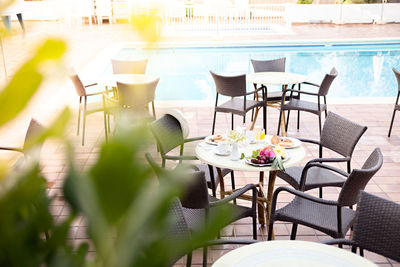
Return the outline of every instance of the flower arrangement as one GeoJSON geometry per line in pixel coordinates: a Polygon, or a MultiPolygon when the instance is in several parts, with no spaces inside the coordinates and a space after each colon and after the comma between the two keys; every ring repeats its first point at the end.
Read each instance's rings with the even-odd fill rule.
{"type": "Polygon", "coordinates": [[[243,141],[247,138],[245,136],[237,131],[233,130],[231,130],[228,136],[228,141],[231,143],[238,143],[243,141]]]}

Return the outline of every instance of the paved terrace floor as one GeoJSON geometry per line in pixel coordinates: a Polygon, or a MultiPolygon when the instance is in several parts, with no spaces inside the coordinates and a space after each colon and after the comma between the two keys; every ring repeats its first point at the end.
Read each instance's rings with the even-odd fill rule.
{"type": "MultiPolygon", "coordinates": [[[[354,168],[359,168],[372,150],[377,146],[382,149],[384,156],[384,165],[367,186],[367,191],[393,201],[400,202],[400,153],[400,120],[395,121],[391,139],[387,135],[393,104],[367,104],[349,105],[331,104],[328,109],[368,127],[367,132],[361,139],[355,150],[352,163],[354,168]]],[[[67,41],[69,49],[65,60],[80,72],[88,62],[109,45],[115,42],[137,41],[138,37],[132,32],[127,30],[125,25],[82,26],[76,25],[70,27],[61,23],[41,22],[27,22],[28,31],[24,40],[19,34],[5,40],[5,47],[8,70],[10,77],[24,60],[31,55],[31,46],[46,37],[54,35],[62,37],[67,41]]],[[[46,82],[23,114],[0,130],[1,145],[21,145],[31,116],[46,125],[63,105],[69,105],[76,110],[77,98],[71,83],[64,77],[58,77],[46,82]]],[[[400,38],[400,25],[395,24],[387,25],[352,25],[346,26],[324,25],[293,25],[293,34],[283,35],[253,36],[248,40],[295,40],[363,38],[400,38]]],[[[48,194],[56,197],[52,205],[52,213],[58,221],[64,220],[69,211],[65,204],[61,190],[66,171],[62,145],[54,141],[48,141],[44,146],[41,157],[42,170],[48,181],[48,194]]],[[[103,119],[102,114],[92,114],[87,121],[87,142],[83,148],[80,144],[80,137],[76,137],[76,122],[75,118],[68,130],[68,135],[76,145],[76,161],[82,169],[89,168],[97,158],[99,145],[104,139],[103,119]]],[[[212,119],[212,107],[175,107],[181,110],[190,123],[190,136],[208,135],[211,131],[212,119]]],[[[295,128],[296,114],[292,115],[288,135],[307,138],[318,138],[318,125],[316,116],[302,113],[300,131],[295,128]]],[[[251,239],[251,224],[249,220],[242,220],[223,230],[222,236],[251,239]]],[[[87,240],[85,221],[81,218],[74,222],[69,235],[72,242],[77,244],[87,240]]],[[[330,238],[320,232],[299,226],[297,239],[311,241],[320,241],[330,238]]],[[[222,255],[236,246],[233,245],[215,247],[210,250],[208,263],[212,263],[222,255]]],[[[278,222],[275,226],[276,239],[289,239],[290,225],[278,222]]],[[[236,179],[238,185],[257,182],[258,178],[256,174],[237,172],[236,179]]],[[[366,257],[382,266],[400,266],[400,264],[392,262],[383,257],[367,252],[366,257]]],[[[268,109],[269,133],[277,131],[278,110],[268,109]]],[[[218,115],[216,132],[225,132],[230,126],[229,116],[218,115]]],[[[336,199],[339,191],[336,187],[324,190],[325,199],[336,199]]],[[[304,162],[317,156],[318,151],[316,147],[306,146],[307,156],[304,162]]],[[[201,265],[201,251],[195,251],[193,259],[193,266],[201,265]]],[[[267,229],[258,226],[258,240],[266,240],[267,229]]],[[[280,207],[291,200],[290,196],[283,194],[278,203],[280,207]]],[[[230,36],[224,40],[230,42],[241,38],[230,36]]],[[[278,179],[276,186],[286,185],[282,180],[278,179]]],[[[159,106],[156,113],[161,114],[165,109],[159,106]]],[[[193,147],[189,147],[187,153],[189,154],[193,147]]],[[[177,38],[181,41],[188,41],[181,38],[177,38]]],[[[19,27],[15,23],[14,30],[19,27]]],[[[4,72],[0,68],[0,76],[4,72]]],[[[91,248],[91,254],[96,253],[91,248]]],[[[190,41],[197,41],[192,37],[190,41]]],[[[326,156],[334,156],[327,153],[326,156]]],[[[316,194],[315,190],[310,193],[316,194]]],[[[178,266],[185,262],[181,261],[178,266]]]]}

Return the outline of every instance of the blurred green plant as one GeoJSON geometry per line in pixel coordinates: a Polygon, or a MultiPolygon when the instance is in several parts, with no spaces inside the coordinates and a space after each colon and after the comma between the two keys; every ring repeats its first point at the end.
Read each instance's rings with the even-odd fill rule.
{"type": "Polygon", "coordinates": [[[298,0],[297,3],[298,4],[312,4],[313,0],[298,0]]]}
{"type": "MultiPolygon", "coordinates": [[[[171,245],[171,235],[176,226],[175,218],[170,212],[170,204],[180,196],[189,179],[185,172],[169,171],[158,173],[159,179],[155,179],[153,171],[144,161],[144,154],[152,143],[150,138],[151,134],[146,124],[142,123],[131,124],[124,121],[119,122],[116,133],[107,143],[102,144],[96,163],[88,171],[79,171],[75,164],[75,154],[72,144],[65,135],[71,115],[69,110],[65,108],[46,129],[38,133],[28,141],[26,156],[48,138],[57,138],[62,141],[67,149],[68,172],[63,190],[71,211],[67,218],[56,222],[51,213],[50,205],[53,200],[46,192],[47,183],[40,171],[39,158],[31,157],[17,168],[9,168],[0,161],[0,266],[102,266],[106,267],[143,266],[165,266],[173,264],[175,260],[213,238],[226,223],[229,211],[223,212],[210,219],[204,229],[186,238],[175,239],[171,245]],[[89,245],[86,241],[75,247],[68,238],[69,231],[77,216],[82,216],[87,221],[89,241],[97,251],[92,259],[87,258],[89,245]]],[[[49,69],[62,62],[62,57],[66,49],[65,43],[61,40],[49,39],[37,50],[36,54],[21,67],[5,87],[0,92],[0,128],[15,119],[24,109],[43,81],[49,69]]],[[[154,35],[148,41],[155,41],[154,35]]],[[[143,29],[148,32],[146,24],[143,29]]]]}

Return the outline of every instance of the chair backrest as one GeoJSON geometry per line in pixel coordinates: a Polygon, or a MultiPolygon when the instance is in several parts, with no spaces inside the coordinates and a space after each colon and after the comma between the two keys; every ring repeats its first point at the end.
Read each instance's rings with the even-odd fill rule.
{"type": "Polygon", "coordinates": [[[370,155],[367,159],[363,165],[361,169],[353,169],[343,186],[339,194],[338,203],[343,206],[350,206],[356,204],[359,198],[360,191],[365,189],[365,187],[369,181],[381,167],[383,163],[383,156],[380,149],[376,148],[370,155]]]}
{"type": "Polygon", "coordinates": [[[217,92],[222,95],[233,97],[242,96],[246,94],[246,74],[234,76],[226,76],[215,74],[214,72],[210,71],[215,83],[217,92]]]}
{"type": "Polygon", "coordinates": [[[285,64],[286,58],[278,58],[280,59],[268,60],[255,60],[251,59],[252,67],[253,65],[254,72],[285,72],[285,64]]]}
{"type": "Polygon", "coordinates": [[[79,74],[71,74],[70,77],[74,85],[76,91],[79,97],[80,96],[86,96],[86,90],[81,80],[78,75],[79,74]]]}
{"type": "MultiPolygon", "coordinates": [[[[203,209],[209,207],[209,197],[207,184],[204,171],[194,171],[189,168],[182,168],[186,175],[186,173],[192,177],[188,182],[183,189],[183,194],[180,200],[183,207],[191,209],[203,209]]],[[[163,173],[170,172],[170,170],[163,169],[155,162],[150,154],[146,152],[145,156],[150,165],[155,172],[158,178],[163,173]]]]}
{"type": "Polygon", "coordinates": [[[326,74],[320,86],[319,90],[318,95],[322,96],[326,96],[328,93],[331,85],[334,79],[337,77],[338,73],[336,69],[334,68],[332,68],[329,74],[326,74]]]}
{"type": "Polygon", "coordinates": [[[159,81],[159,77],[157,79],[149,83],[131,84],[129,83],[117,82],[117,86],[119,99],[120,104],[124,107],[129,107],[133,109],[145,109],[148,103],[155,99],[155,93],[157,85],[159,81]]]}
{"type": "Polygon", "coordinates": [[[367,129],[367,127],[355,123],[332,112],[328,112],[328,115],[326,119],[321,133],[320,142],[321,146],[328,148],[346,157],[349,156],[351,157],[355,147],[361,137],[367,129]]]}
{"type": "Polygon", "coordinates": [[[360,199],[357,206],[356,219],[354,226],[353,239],[360,247],[400,262],[400,204],[396,203],[362,191],[360,194],[360,199]]]}
{"type": "Polygon", "coordinates": [[[400,91],[400,72],[394,68],[392,68],[393,71],[397,80],[398,86],[398,91],[400,91]]]}
{"type": "Polygon", "coordinates": [[[30,123],[25,136],[24,145],[23,150],[25,150],[27,144],[31,139],[35,137],[35,135],[44,130],[44,127],[40,124],[34,119],[31,119],[30,123]]]}
{"type": "Polygon", "coordinates": [[[179,122],[173,115],[165,114],[160,118],[156,120],[151,123],[151,129],[154,136],[157,142],[160,151],[162,157],[163,156],[170,151],[184,143],[184,139],[181,127],[179,122]]]}
{"type": "Polygon", "coordinates": [[[145,74],[148,61],[148,59],[132,60],[127,60],[111,59],[112,67],[114,75],[115,74],[145,74]]]}

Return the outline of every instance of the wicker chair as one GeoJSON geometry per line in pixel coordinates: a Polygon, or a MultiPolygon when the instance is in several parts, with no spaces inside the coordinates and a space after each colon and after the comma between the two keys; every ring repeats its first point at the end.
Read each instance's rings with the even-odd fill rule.
{"type": "Polygon", "coordinates": [[[264,130],[266,127],[266,109],[264,101],[246,100],[246,95],[254,95],[261,90],[262,94],[262,98],[264,99],[264,92],[263,88],[256,89],[255,91],[249,92],[246,91],[246,74],[235,76],[224,76],[213,73],[215,72],[210,71],[215,83],[217,92],[216,97],[213,120],[212,134],[214,134],[216,118],[216,112],[231,113],[231,129],[234,130],[234,114],[238,115],[243,117],[243,124],[246,120],[246,113],[251,110],[257,107],[263,107],[263,122],[264,130]],[[231,99],[227,101],[220,105],[218,105],[218,101],[219,95],[231,97],[231,99]],[[241,96],[244,99],[240,99],[241,96]]]}
{"type": "Polygon", "coordinates": [[[300,224],[310,227],[325,233],[335,238],[343,238],[353,223],[355,216],[355,211],[346,207],[356,204],[358,200],[360,190],[363,190],[369,181],[381,167],[383,163],[383,157],[379,148],[376,148],[367,159],[361,169],[354,169],[348,177],[339,194],[338,201],[326,200],[309,195],[301,191],[295,190],[291,188],[283,187],[278,188],[274,193],[273,197],[268,239],[271,240],[274,221],[278,220],[283,221],[292,222],[293,224],[291,235],[292,240],[296,239],[297,225],[300,224]],[[280,209],[276,210],[277,199],[280,192],[285,191],[296,196],[289,204],[280,209]]]}
{"type": "Polygon", "coordinates": [[[297,166],[288,168],[284,171],[278,171],[278,176],[285,181],[298,190],[305,191],[316,188],[319,188],[321,199],[322,197],[322,188],[327,186],[342,187],[351,170],[351,162],[352,154],[356,145],[368,127],[359,125],[344,118],[332,112],[329,112],[324,125],[319,141],[303,139],[301,141],[319,145],[319,158],[311,160],[303,167],[297,166]],[[323,158],[323,147],[331,150],[343,156],[343,158],[323,158]],[[330,165],[322,164],[323,163],[347,162],[347,173],[337,168],[330,165]]]}
{"type": "MultiPolygon", "coordinates": [[[[286,109],[288,111],[286,125],[286,133],[287,131],[289,122],[290,110],[304,111],[318,115],[319,119],[319,132],[321,133],[322,128],[321,117],[321,113],[325,111],[325,116],[327,116],[327,109],[326,96],[333,81],[337,76],[338,74],[335,68],[333,68],[329,74],[326,74],[321,84],[321,85],[306,82],[302,83],[317,87],[319,88],[318,93],[289,89],[284,90],[282,95],[281,110],[280,115],[279,124],[281,120],[282,114],[286,109]],[[317,103],[301,100],[299,96],[302,94],[316,96],[318,101],[317,103]],[[287,96],[286,96],[288,92],[290,92],[289,101],[285,103],[287,96]],[[320,99],[322,96],[324,100],[324,104],[321,104],[320,99]],[[299,94],[298,96],[293,96],[293,92],[299,94]]],[[[297,124],[297,130],[300,124],[298,119],[297,124]]],[[[279,136],[280,128],[278,124],[278,134],[279,136]]]]}
{"type": "MultiPolygon", "coordinates": [[[[195,141],[203,140],[206,137],[198,137],[185,139],[179,120],[175,117],[169,114],[166,114],[150,124],[152,132],[155,137],[162,160],[162,167],[165,167],[166,160],[178,160],[180,164],[184,160],[197,160],[196,156],[183,155],[184,149],[184,144],[195,141]],[[179,146],[180,148],[180,155],[176,156],[168,155],[168,153],[179,146]]],[[[214,197],[216,194],[216,189],[219,183],[219,178],[216,169],[210,165],[202,164],[197,164],[198,169],[205,172],[208,187],[212,190],[214,197]]],[[[229,172],[231,176],[232,188],[235,189],[234,171],[230,169],[222,169],[223,176],[226,176],[229,172]]]]}
{"type": "Polygon", "coordinates": [[[394,68],[392,69],[394,73],[397,80],[398,86],[398,92],[396,100],[394,107],[392,118],[388,134],[388,137],[390,137],[394,120],[396,111],[400,110],[400,105],[398,104],[400,93],[400,72],[394,68]]]}
{"type": "MultiPolygon", "coordinates": [[[[105,91],[100,91],[92,93],[87,93],[86,88],[98,85],[95,83],[88,85],[83,85],[81,80],[77,74],[74,73],[69,76],[73,83],[77,93],[79,97],[78,122],[77,131],[77,135],[79,135],[80,126],[81,112],[83,117],[82,132],[82,146],[84,145],[85,135],[86,117],[91,114],[98,112],[103,112],[104,110],[103,103],[100,101],[88,102],[88,97],[100,96],[104,93],[108,93],[105,91]]],[[[105,120],[105,124],[107,123],[105,120]]]]}
{"type": "MultiPolygon", "coordinates": [[[[260,72],[285,72],[285,66],[286,58],[278,58],[280,59],[268,60],[255,60],[251,59],[251,62],[255,73],[260,72]]],[[[268,92],[267,87],[264,85],[265,97],[266,97],[265,101],[268,102],[276,102],[281,101],[282,97],[282,91],[276,91],[268,92]]],[[[285,100],[289,100],[289,96],[287,96],[285,100]]],[[[253,116],[254,110],[252,112],[252,119],[253,121],[253,116]]],[[[298,116],[299,114],[301,112],[298,112],[298,116]]]]}
{"type": "MultiPolygon", "coordinates": [[[[251,217],[253,224],[253,239],[257,240],[256,212],[257,202],[257,190],[255,185],[249,184],[225,198],[220,200],[214,197],[209,195],[205,178],[204,171],[195,171],[189,174],[193,176],[189,185],[185,188],[183,196],[178,203],[174,203],[174,212],[178,220],[174,235],[180,238],[186,238],[190,237],[190,233],[198,232],[205,227],[207,218],[212,217],[220,213],[222,209],[226,208],[230,210],[230,217],[226,219],[226,226],[242,218],[251,217]],[[252,191],[252,207],[247,207],[241,206],[229,203],[249,191],[252,191]]],[[[157,175],[160,176],[164,170],[157,165],[148,152],[145,157],[157,175]]],[[[207,260],[207,244],[203,245],[203,266],[206,266],[207,260]]],[[[188,256],[187,266],[190,266],[191,260],[191,252],[188,256]]],[[[232,240],[227,241],[232,243],[232,240]]]]}
{"type": "MultiPolygon", "coordinates": [[[[31,120],[26,133],[24,143],[22,148],[12,147],[0,146],[0,150],[18,152],[24,154],[24,160],[27,155],[26,152],[28,147],[27,146],[30,140],[35,137],[35,135],[44,130],[44,127],[40,124],[34,119],[31,119],[31,120]]],[[[41,146],[40,146],[38,150],[40,153],[41,146]]],[[[17,168],[19,162],[18,161],[16,165],[17,168]]]]}
{"type": "Polygon", "coordinates": [[[354,230],[352,240],[344,239],[338,239],[330,240],[323,243],[330,244],[348,245],[352,246],[352,250],[355,254],[358,246],[360,249],[360,255],[364,256],[363,249],[365,249],[400,262],[400,205],[391,201],[373,195],[363,191],[361,191],[356,213],[356,219],[354,225],[354,230]]]}
{"type": "Polygon", "coordinates": [[[147,59],[135,60],[127,60],[111,59],[113,73],[116,74],[145,74],[146,72],[147,65],[148,61],[147,59]]]}

